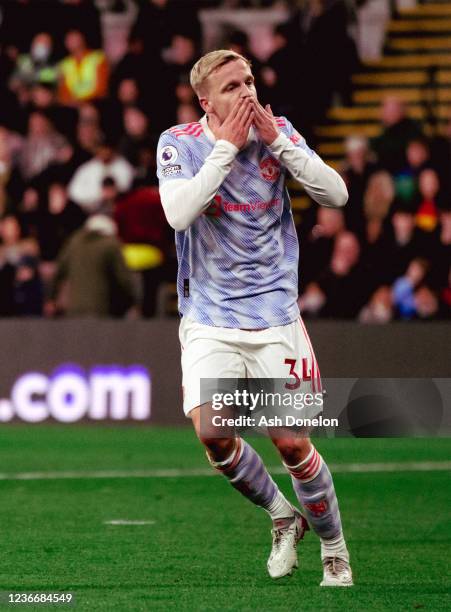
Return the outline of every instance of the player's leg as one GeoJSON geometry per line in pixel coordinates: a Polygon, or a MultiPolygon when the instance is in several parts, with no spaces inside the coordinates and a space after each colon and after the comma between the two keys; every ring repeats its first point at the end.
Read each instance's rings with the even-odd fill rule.
{"type": "Polygon", "coordinates": [[[289,503],[267,471],[258,453],[242,437],[214,437],[214,433],[210,433],[206,430],[210,421],[210,405],[205,404],[195,408],[189,413],[199,439],[206,448],[207,457],[211,465],[225,476],[233,487],[253,503],[265,509],[273,521],[273,546],[268,563],[268,570],[272,578],[278,578],[292,573],[294,567],[297,567],[297,557],[295,547],[296,542],[303,537],[306,526],[305,518],[289,503]]]}
{"type": "MultiPolygon", "coordinates": [[[[294,431],[276,429],[268,431],[281,456],[284,464],[291,474],[294,491],[304,511],[309,524],[321,539],[321,554],[324,567],[324,576],[323,585],[352,585],[352,576],[349,566],[349,556],[343,534],[337,498],[331,474],[324,460],[314,447],[306,433],[297,436],[294,431]]],[[[299,390],[318,393],[322,390],[319,370],[313,350],[303,323],[299,320],[287,326],[276,328],[261,336],[261,345],[255,344],[246,350],[246,367],[251,378],[289,379],[291,384],[300,383],[299,390]]]]}
{"type": "MultiPolygon", "coordinates": [[[[206,449],[207,458],[211,465],[226,477],[232,486],[255,504],[264,508],[275,522],[282,523],[288,518],[293,518],[293,508],[280,491],[266,469],[258,453],[242,437],[215,437],[214,433],[206,432],[206,425],[202,425],[201,411],[211,412],[208,403],[193,409],[189,414],[192,420],[197,436],[206,449]]],[[[211,420],[207,417],[203,416],[205,420],[211,420]]]]}
{"type": "Polygon", "coordinates": [[[321,556],[324,568],[324,576],[322,586],[352,586],[352,575],[349,564],[349,555],[344,537],[337,497],[332,477],[327,465],[308,437],[290,437],[274,437],[273,440],[281,455],[285,466],[291,474],[293,488],[311,527],[320,538],[321,542],[321,556]]]}
{"type": "MultiPolygon", "coordinates": [[[[260,456],[247,442],[233,434],[226,435],[223,428],[218,436],[218,429],[212,427],[211,404],[200,404],[200,379],[227,378],[244,378],[245,372],[241,355],[232,342],[227,342],[227,338],[219,338],[216,329],[189,322],[181,326],[180,338],[182,346],[182,362],[184,393],[184,410],[186,415],[191,418],[198,437],[206,449],[207,458],[213,467],[223,474],[237,490],[255,504],[265,509],[272,518],[275,530],[290,528],[298,534],[300,517],[295,516],[295,510],[282,494],[264,466],[260,456]]],[[[274,577],[285,575],[291,571],[294,565],[293,561],[283,559],[278,563],[274,563],[273,572],[274,577]]]]}

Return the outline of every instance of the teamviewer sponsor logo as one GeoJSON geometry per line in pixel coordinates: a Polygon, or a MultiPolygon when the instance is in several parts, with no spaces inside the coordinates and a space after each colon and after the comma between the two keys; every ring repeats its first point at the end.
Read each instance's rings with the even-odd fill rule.
{"type": "Polygon", "coordinates": [[[106,420],[120,421],[125,420],[147,421],[151,415],[151,378],[147,369],[139,365],[126,367],[114,366],[97,366],[88,371],[76,365],[59,366],[50,376],[40,372],[28,372],[18,378],[13,385],[10,399],[0,399],[0,423],[16,419],[34,423],[52,419],[56,421],[69,423],[87,419],[99,421],[106,420]]]}
{"type": "Polygon", "coordinates": [[[212,201],[210,205],[207,209],[204,214],[210,217],[220,217],[223,211],[231,213],[254,213],[260,211],[265,211],[271,208],[276,208],[280,206],[281,200],[277,198],[267,201],[258,201],[247,203],[232,202],[223,199],[221,196],[217,195],[212,201]]]}

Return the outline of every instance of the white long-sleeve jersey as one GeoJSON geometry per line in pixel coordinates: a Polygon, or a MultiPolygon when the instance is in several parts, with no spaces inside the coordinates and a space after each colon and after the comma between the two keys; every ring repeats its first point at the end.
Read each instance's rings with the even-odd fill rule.
{"type": "Polygon", "coordinates": [[[257,329],[289,324],[299,316],[297,302],[298,242],[285,181],[286,170],[302,184],[310,196],[322,206],[343,207],[347,200],[347,189],[341,177],[312,151],[286,118],[275,118],[281,133],[270,146],[265,145],[251,128],[247,145],[240,151],[230,142],[223,140],[216,141],[204,116],[199,122],[177,126],[166,131],[161,135],[158,147],[158,173],[162,203],[168,221],[176,231],[176,243],[179,266],[178,279],[179,309],[181,314],[204,324],[222,327],[257,329]]]}

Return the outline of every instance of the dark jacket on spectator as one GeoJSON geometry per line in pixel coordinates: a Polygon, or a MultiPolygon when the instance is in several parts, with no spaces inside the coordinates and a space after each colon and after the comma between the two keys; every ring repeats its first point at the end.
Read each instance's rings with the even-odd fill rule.
{"type": "Polygon", "coordinates": [[[109,227],[103,228],[101,223],[96,225],[94,221],[100,217],[96,216],[90,218],[83,228],[77,231],[71,238],[63,250],[58,260],[58,265],[51,293],[51,298],[55,299],[62,281],[67,281],[69,293],[67,313],[72,316],[111,317],[119,317],[124,315],[134,302],[134,294],[132,285],[131,274],[126,265],[121,250],[121,246],[114,233],[114,223],[107,218],[105,224],[110,223],[109,227]]]}

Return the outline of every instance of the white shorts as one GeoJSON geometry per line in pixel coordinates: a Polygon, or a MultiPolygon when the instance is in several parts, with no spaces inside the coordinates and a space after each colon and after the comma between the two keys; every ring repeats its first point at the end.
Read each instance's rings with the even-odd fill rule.
{"type": "Polygon", "coordinates": [[[186,416],[194,408],[200,405],[200,379],[234,378],[238,379],[251,378],[292,379],[294,384],[303,383],[303,388],[314,393],[322,391],[320,372],[310,340],[301,317],[288,325],[250,331],[238,329],[208,326],[182,317],[179,333],[182,350],[182,361],[184,412],[186,416]]]}

